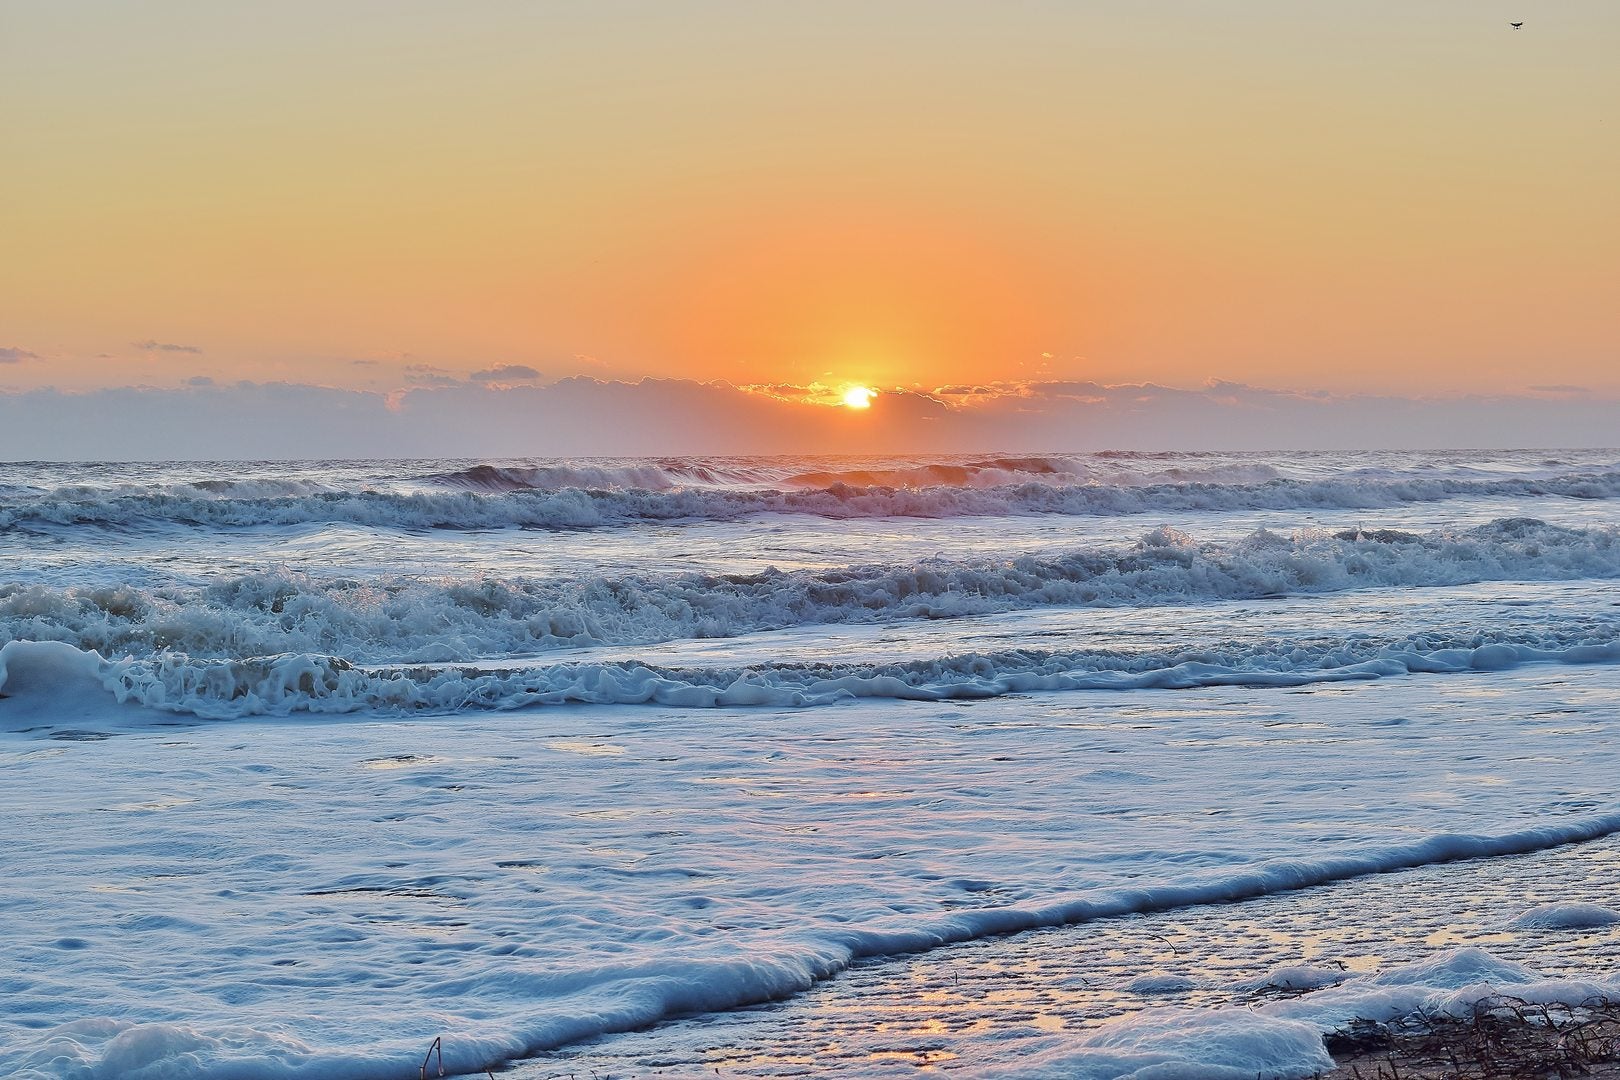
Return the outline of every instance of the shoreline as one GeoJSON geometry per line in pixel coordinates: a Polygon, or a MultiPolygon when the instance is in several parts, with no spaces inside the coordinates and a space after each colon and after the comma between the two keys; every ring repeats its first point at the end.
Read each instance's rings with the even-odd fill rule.
{"type": "MultiPolygon", "coordinates": [[[[788,716],[602,707],[501,717],[143,727],[112,739],[25,738],[14,753],[13,814],[50,827],[20,830],[15,864],[53,949],[15,952],[54,988],[74,978],[107,980],[89,1016],[129,988],[153,1001],[201,970],[195,998],[257,1033],[297,1028],[296,1066],[309,1075],[413,1076],[429,1042],[443,1035],[447,1065],[465,1071],[590,1032],[642,1025],[671,1012],[788,995],[848,961],[828,949],[908,927],[1012,928],[1056,887],[1150,897],[1161,882],[1183,903],[1246,894],[1255,868],[1396,867],[1372,851],[1522,851],[1465,839],[1590,835],[1594,821],[1614,819],[1611,776],[1590,745],[1612,724],[1616,668],[1546,668],[1260,693],[1238,688],[1149,695],[1041,695],[952,705],[860,703],[788,716]],[[137,918],[166,935],[125,978],[109,979],[137,918]],[[392,1033],[385,1059],[348,1068],[361,1026],[392,1033]],[[242,941],[245,924],[259,948],[225,965],[202,951],[210,941],[242,941]],[[244,975],[277,989],[259,1002],[227,1000],[244,975]],[[346,839],[376,837],[363,853],[346,839]]],[[[985,1078],[1010,1065],[1032,1076],[1084,1076],[1050,1067],[1049,1052],[1084,1046],[1090,1028],[1149,1006],[1267,1008],[1261,976],[1303,960],[1369,967],[1400,961],[1376,915],[1420,906],[1383,886],[1416,880],[1432,906],[1406,954],[1484,944],[1532,902],[1580,900],[1575,883],[1616,891],[1613,868],[1591,869],[1591,843],[1534,859],[1458,863],[1243,904],[1186,907],[965,947],[860,966],[813,996],[817,1009],[726,1013],[579,1048],[607,1059],[540,1058],[546,1074],[651,1075],[911,1075],[919,1066],[985,1078]],[[1515,887],[1459,935],[1481,868],[1515,887]]],[[[39,1053],[126,1064],[137,1046],[207,1046],[209,1016],[194,1005],[188,1015],[50,1033],[39,1053]]],[[[1296,1022],[1289,1066],[1329,1067],[1318,1031],[1296,1022]]],[[[1188,1052],[1186,1031],[1136,1028],[1132,1053],[1188,1052]]],[[[1569,974],[1568,945],[1593,935],[1565,935],[1543,968],[1569,974]]],[[[1217,1035],[1244,1051],[1242,1026],[1223,1017],[1217,1035]]],[[[1283,889],[1321,878],[1283,871],[1268,880],[1283,889]]],[[[1046,905],[1052,923],[1099,910],[1046,905]]],[[[923,949],[942,938],[917,932],[893,945],[923,949]]]]}
{"type": "MultiPolygon", "coordinates": [[[[1557,977],[1612,977],[1620,950],[1620,924],[1581,930],[1531,930],[1508,925],[1536,905],[1559,902],[1599,903],[1620,893],[1620,838],[1607,837],[1535,853],[1446,863],[1373,875],[1238,902],[1116,918],[968,942],[908,956],[857,962],[842,974],[790,999],[731,1012],[687,1017],[636,1032],[595,1039],[510,1064],[503,1074],[517,1080],[560,1080],[571,1075],[776,1077],[931,1072],[974,1075],[988,1068],[1013,1067],[1057,1036],[1072,1036],[1110,1020],[1165,1006],[1199,1010],[1253,1008],[1299,995],[1269,982],[1276,972],[1301,965],[1342,970],[1346,981],[1456,949],[1477,948],[1557,977]]],[[[1324,1078],[1376,1080],[1385,1054],[1346,1054],[1324,1078]]]]}

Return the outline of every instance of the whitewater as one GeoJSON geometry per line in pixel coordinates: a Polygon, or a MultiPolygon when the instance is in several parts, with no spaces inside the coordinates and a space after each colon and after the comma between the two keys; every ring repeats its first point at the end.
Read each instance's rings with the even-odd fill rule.
{"type": "MultiPolygon", "coordinates": [[[[1243,902],[1453,860],[1502,860],[1620,834],[1608,756],[1620,715],[1620,451],[969,455],[954,457],[0,465],[0,799],[8,836],[1,850],[0,1073],[29,1079],[413,1077],[437,1037],[449,1072],[473,1074],[643,1028],[835,987],[851,965],[1044,928],[1243,902]]],[[[1150,985],[1118,988],[1112,1020],[1017,1038],[993,1031],[961,1052],[966,1075],[1305,1077],[1326,1066],[1320,1035],[1351,1015],[1445,999],[1484,983],[1548,995],[1620,990],[1620,968],[1562,982],[1499,956],[1444,949],[1428,960],[1315,990],[1287,1006],[1195,1010],[1150,985]]],[[[1572,884],[1565,916],[1602,904],[1572,884]]],[[[1531,919],[1519,934],[1572,933],[1531,919]]]]}

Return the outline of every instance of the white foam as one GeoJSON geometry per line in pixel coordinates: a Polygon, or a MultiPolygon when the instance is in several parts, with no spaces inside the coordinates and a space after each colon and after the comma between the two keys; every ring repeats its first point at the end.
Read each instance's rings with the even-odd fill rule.
{"type": "Polygon", "coordinates": [[[1324,1032],[1340,1029],[1355,1020],[1385,1022],[1418,1014],[1468,1016],[1479,1002],[1496,997],[1506,997],[1534,1003],[1577,1005],[1595,1000],[1620,998],[1620,978],[1605,980],[1558,979],[1497,957],[1475,946],[1445,952],[1296,998],[1267,1004],[1261,1009],[1270,1016],[1303,1021],[1324,1032]]]}
{"type": "MultiPolygon", "coordinates": [[[[128,588],[0,585],[0,640],[60,640],[110,656],[176,651],[195,656],[246,657],[290,653],[328,654],[354,662],[455,662],[572,647],[732,636],[770,629],[944,618],[1048,607],[1117,607],[1169,605],[1398,586],[1441,587],[1484,581],[1608,579],[1620,576],[1620,531],[1610,527],[1565,528],[1530,519],[1508,519],[1465,530],[1421,534],[1300,531],[1290,537],[1262,530],[1230,543],[1199,542],[1174,530],[1156,529],[1136,544],[1089,547],[1054,555],[1003,560],[961,559],[744,574],[667,573],[622,575],[327,578],[281,570],[219,579],[205,587],[128,588]]],[[[1501,660],[1511,664],[1531,657],[1504,647],[1501,660]]],[[[1475,652],[1466,663],[1485,667],[1491,654],[1475,652]]],[[[1433,662],[1448,670],[1459,658],[1436,654],[1433,662]]],[[[1186,685],[1203,685],[1201,674],[1188,668],[1186,685]]]]}
{"type": "MultiPolygon", "coordinates": [[[[1239,694],[1208,698],[1190,715],[1144,702],[984,701],[970,713],[927,705],[859,707],[785,717],[604,710],[424,723],[214,725],[72,743],[11,738],[0,811],[19,824],[7,847],[9,937],[0,1072],[66,1036],[53,1025],[103,1016],[140,1027],[77,1040],[81,1065],[113,1049],[161,1076],[166,1046],[178,1075],[244,1078],[310,1076],[352,1054],[357,1067],[328,1067],[326,1075],[411,1074],[435,1034],[459,1069],[688,1011],[732,1007],[792,993],[862,957],[912,951],[1010,931],[1250,897],[1433,861],[1508,854],[1620,831],[1620,811],[1574,798],[1607,782],[1606,768],[1553,725],[1524,727],[1522,702],[1457,726],[1451,696],[1434,687],[1396,700],[1334,694],[1312,699],[1308,723],[1275,726],[1277,702],[1239,694]],[[1512,759],[1538,762],[1495,785],[1480,752],[1513,733],[1512,759]],[[1455,805],[1432,796],[1440,783],[1469,792],[1455,805]],[[1412,724],[1382,725],[1393,709],[1412,724]]],[[[14,647],[4,653],[9,683],[48,696],[52,677],[80,678],[86,661],[58,648],[14,647]]],[[[1542,682],[1496,675],[1493,683],[1546,704],[1542,682]]],[[[1594,668],[1569,700],[1599,697],[1615,676],[1594,668]]]]}
{"type": "Polygon", "coordinates": [[[1291,991],[1315,990],[1341,983],[1351,976],[1343,967],[1328,966],[1305,963],[1276,966],[1254,983],[1257,990],[1276,989],[1291,991]]]}
{"type": "MultiPolygon", "coordinates": [[[[1252,1080],[1257,1076],[1279,1080],[1301,1080],[1335,1067],[1321,1037],[1356,1021],[1388,1022],[1415,1015],[1464,1017],[1499,1000],[1576,1006],[1620,996],[1620,979],[1606,981],[1554,979],[1475,948],[1463,948],[1346,982],[1343,971],[1324,988],[1291,999],[1250,1008],[1221,1008],[1198,1011],[1178,1008],[1148,1009],[1087,1029],[1037,1042],[1014,1063],[985,1070],[983,1075],[1005,1078],[1082,1078],[1086,1080],[1252,1080]]],[[[1329,973],[1321,970],[1305,980],[1308,984],[1329,973]]]]}
{"type": "Polygon", "coordinates": [[[1003,1080],[1253,1080],[1302,1080],[1334,1067],[1317,1031],[1308,1024],[1235,1010],[1200,1011],[1166,1008],[1150,1010],[1107,1021],[1083,1035],[1052,1039],[1021,1054],[1019,1061],[986,1069],[979,1074],[1003,1080]]]}
{"type": "Polygon", "coordinates": [[[0,689],[16,698],[0,715],[12,726],[63,716],[70,701],[76,711],[103,711],[114,703],[216,719],[309,714],[506,711],[541,705],[653,704],[686,708],[819,706],[866,698],[937,701],[1053,691],[1167,689],[1226,686],[1287,687],[1374,680],[1405,675],[1507,670],[1528,663],[1620,663],[1620,637],[1602,642],[1502,642],[1438,648],[1366,640],[1301,646],[1260,643],[1221,654],[1199,649],[1197,661],[1164,654],[1044,653],[972,654],[933,661],[877,666],[822,664],[740,669],[654,668],[638,662],[527,664],[503,670],[482,666],[360,667],[338,657],[291,653],[239,660],[213,660],[169,652],[151,658],[108,661],[59,642],[8,642],[1,652],[0,689]]]}
{"type": "Polygon", "coordinates": [[[1588,929],[1612,925],[1620,922],[1620,911],[1595,904],[1579,902],[1562,902],[1541,905],[1525,912],[1510,922],[1512,928],[1559,930],[1588,929]]]}
{"type": "MultiPolygon", "coordinates": [[[[1620,831],[1608,763],[1589,751],[1612,718],[1616,669],[1620,654],[1618,469],[1611,455],[1402,456],[1069,455],[853,461],[311,463],[297,466],[18,466],[0,487],[0,760],[6,765],[0,1074],[243,1080],[413,1076],[434,1035],[457,1072],[692,1010],[728,1008],[793,993],[861,958],[1080,920],[1226,901],[1440,860],[1510,854],[1620,831]],[[1543,507],[1577,529],[1519,517],[1463,526],[1543,507]]],[[[1134,1072],[1308,1062],[1314,1047],[1269,1011],[1275,1042],[1244,1034],[1257,1015],[1119,1025],[1108,1045],[1051,1044],[1134,1072]]],[[[1534,974],[1474,964],[1446,987],[1353,980],[1363,1003],[1389,1008],[1500,981],[1545,994],[1534,974]]],[[[1140,988],[1170,994],[1187,983],[1168,970],[1141,972],[1140,988]]],[[[1304,985],[1328,974],[1294,964],[1269,976],[1304,985]]]]}
{"type": "Polygon", "coordinates": [[[86,716],[106,714],[113,701],[103,677],[107,667],[100,657],[60,642],[9,642],[0,645],[0,728],[13,730],[58,726],[86,716]]]}
{"type": "MultiPolygon", "coordinates": [[[[303,481],[225,480],[160,488],[55,488],[0,497],[0,529],[93,526],[128,530],[168,526],[226,528],[334,523],[397,529],[598,529],[653,522],[730,521],[765,514],[811,515],[830,519],[1031,515],[1109,516],[1232,511],[1327,509],[1358,510],[1461,499],[1611,499],[1620,494],[1620,471],[1554,478],[1460,479],[1425,477],[1389,479],[1255,479],[1255,468],[1240,469],[1239,482],[1197,480],[1150,483],[1053,483],[1062,473],[1032,477],[979,473],[976,480],[916,487],[901,483],[850,483],[831,474],[809,477],[827,485],[785,488],[682,484],[657,468],[613,470],[595,487],[591,469],[499,469],[481,466],[440,480],[438,489],[402,490],[386,486],[330,489],[303,481]]],[[[878,474],[864,479],[903,479],[878,474]]]]}
{"type": "Polygon", "coordinates": [[[398,1055],[380,1057],[364,1053],[320,1053],[284,1032],[225,1026],[208,1035],[183,1024],[133,1022],[110,1019],[91,1019],[62,1024],[43,1033],[39,1043],[9,1063],[17,1080],[282,1080],[328,1080],[339,1075],[347,1080],[393,1080],[402,1073],[398,1055]]]}

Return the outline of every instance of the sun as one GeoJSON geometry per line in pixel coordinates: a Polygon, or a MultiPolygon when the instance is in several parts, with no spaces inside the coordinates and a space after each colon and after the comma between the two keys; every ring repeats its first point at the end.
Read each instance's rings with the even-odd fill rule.
{"type": "Polygon", "coordinates": [[[878,393],[868,387],[856,385],[849,388],[843,393],[842,404],[847,407],[854,409],[865,409],[870,407],[871,401],[878,393]]]}

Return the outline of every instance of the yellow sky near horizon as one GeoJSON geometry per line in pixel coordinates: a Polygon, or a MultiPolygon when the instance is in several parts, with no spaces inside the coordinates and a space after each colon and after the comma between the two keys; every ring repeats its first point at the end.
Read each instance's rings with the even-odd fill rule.
{"type": "Polygon", "coordinates": [[[433,369],[455,376],[505,363],[565,374],[921,386],[1043,377],[1192,384],[1218,377],[1271,386],[1378,392],[1498,392],[1559,383],[1620,393],[1620,329],[1610,310],[1620,275],[1620,5],[1593,2],[1304,5],[1289,3],[621,3],[73,4],[0,2],[0,346],[20,358],[0,365],[0,388],[172,383],[194,375],[386,388],[433,369]]]}

